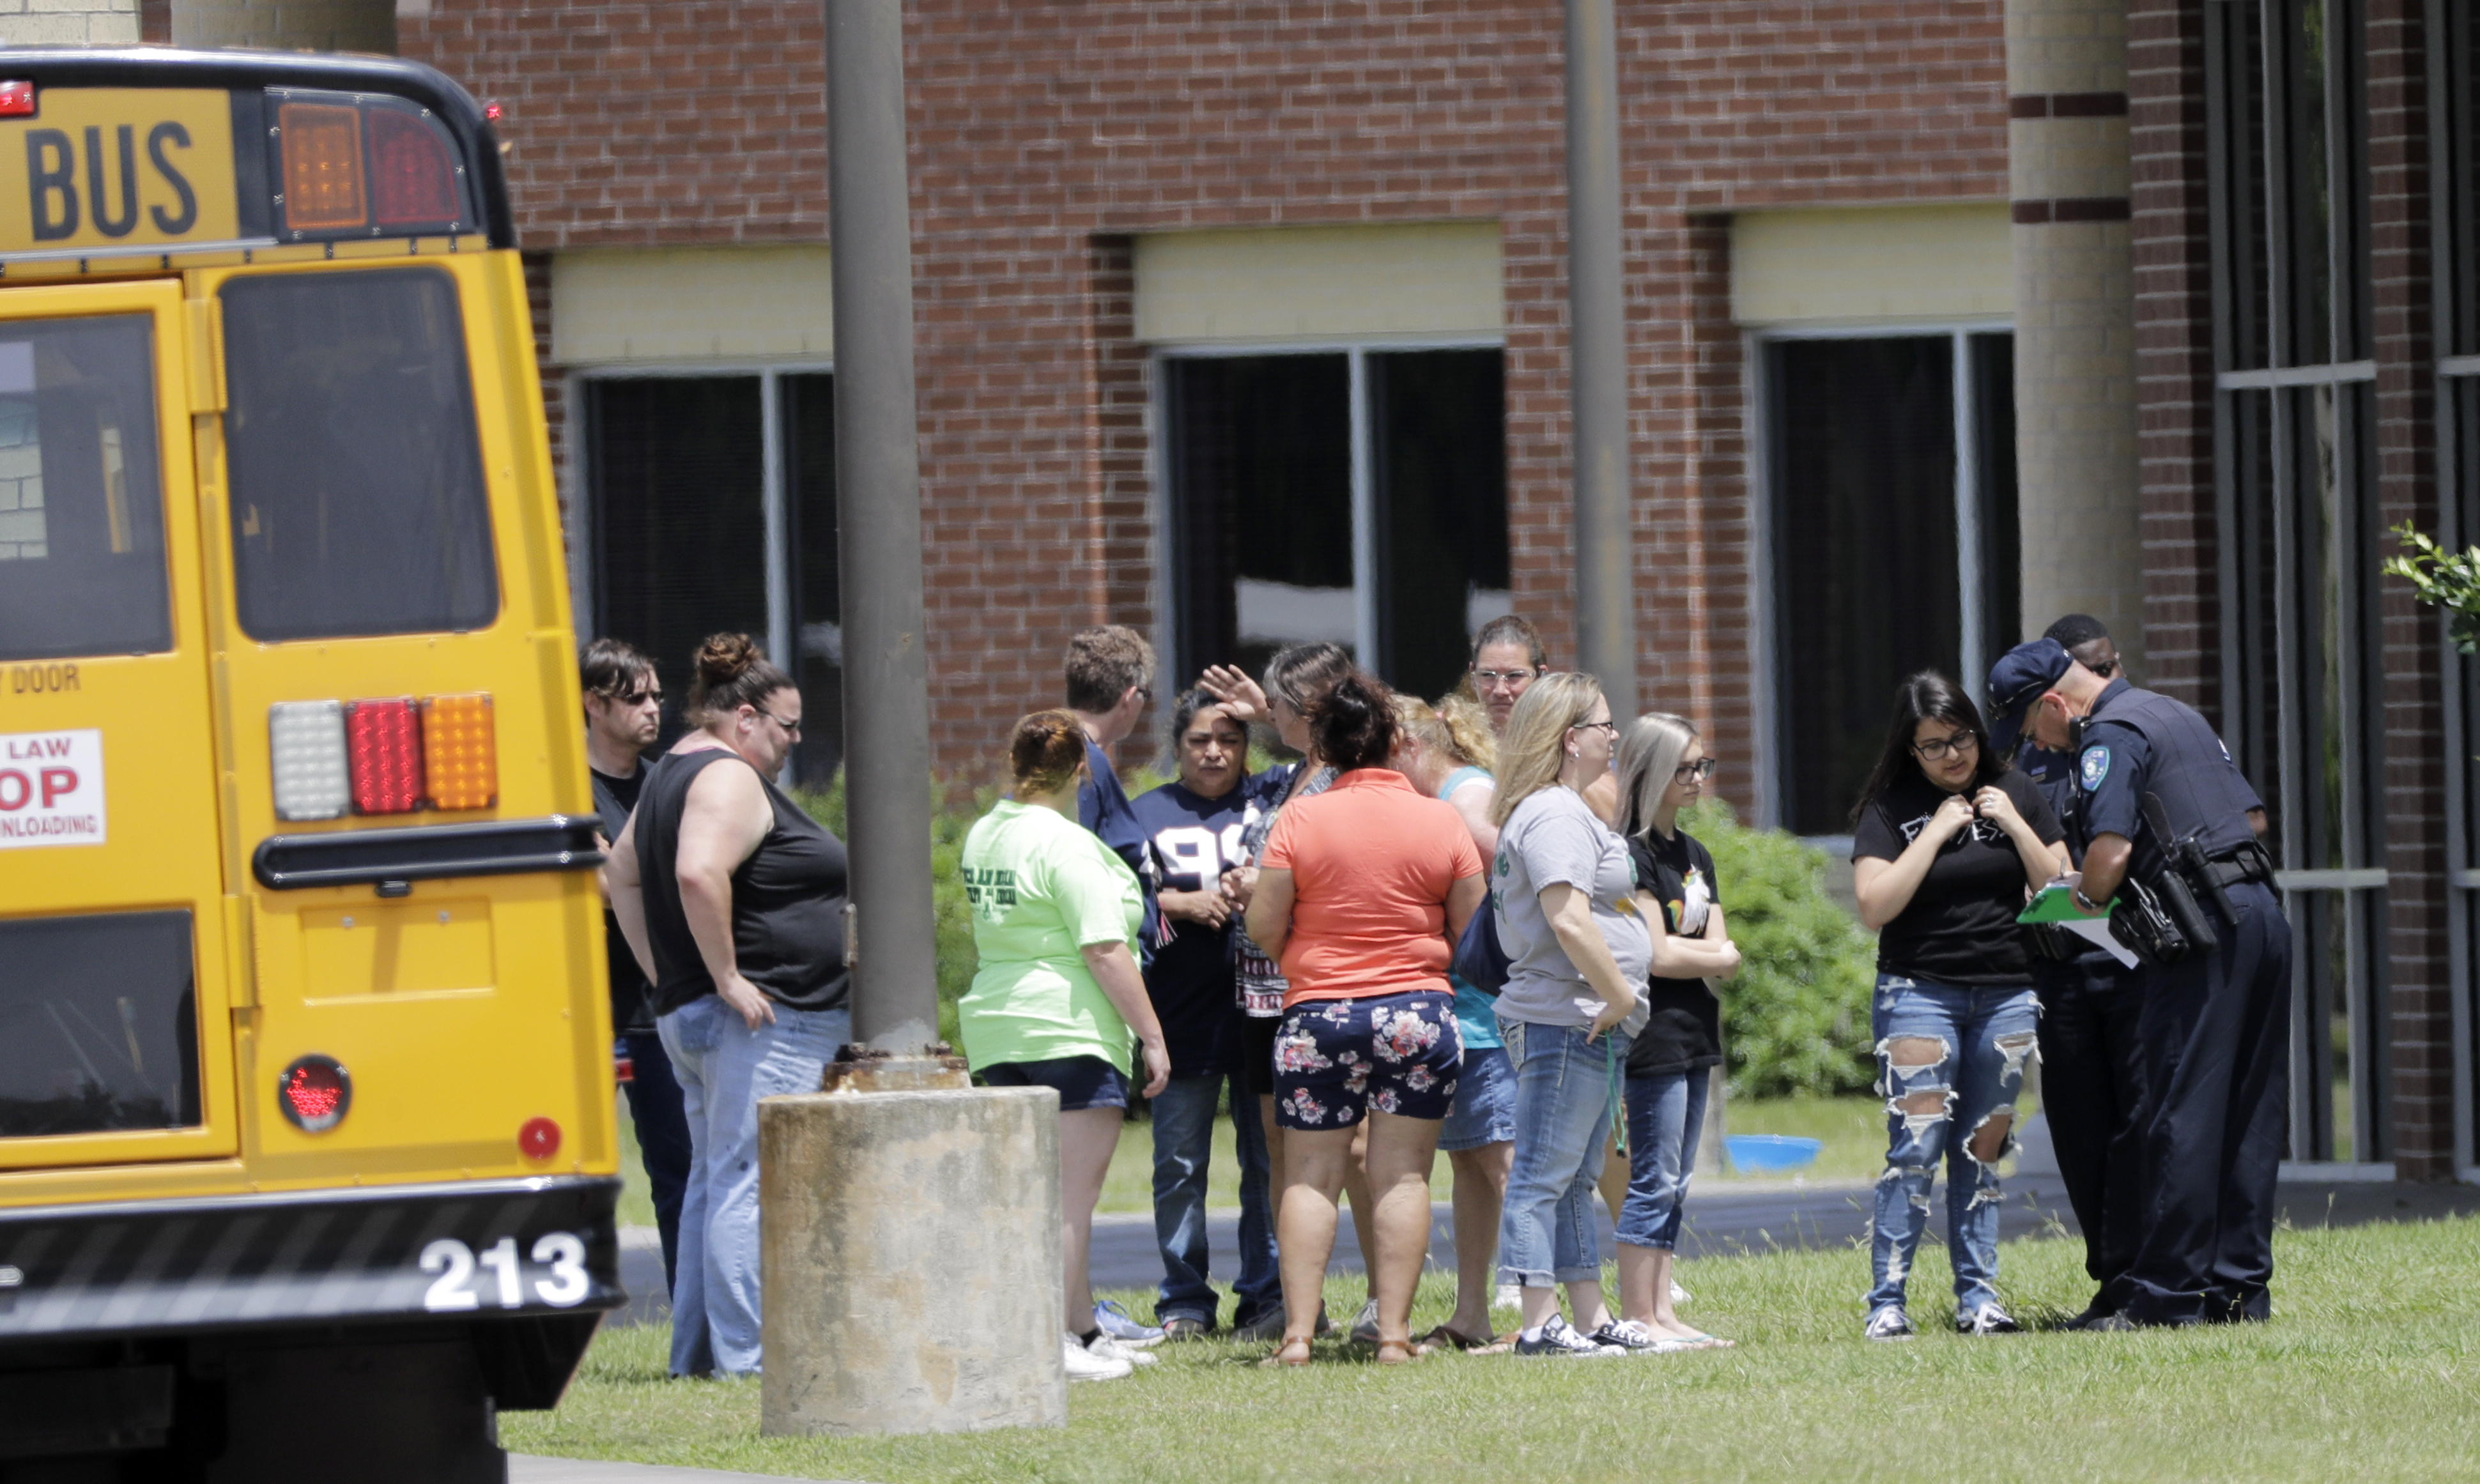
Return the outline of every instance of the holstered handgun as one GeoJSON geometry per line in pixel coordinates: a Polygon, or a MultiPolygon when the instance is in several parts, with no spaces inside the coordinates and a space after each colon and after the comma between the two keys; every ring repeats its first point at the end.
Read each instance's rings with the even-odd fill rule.
{"type": "Polygon", "coordinates": [[[2131,876],[2124,882],[2108,922],[2112,936],[2147,962],[2168,964],[2183,961],[2193,951],[2192,944],[2157,894],[2131,876]]]}
{"type": "Polygon", "coordinates": [[[2163,852],[2164,867],[2154,885],[2165,907],[2195,953],[2210,953],[2218,944],[2218,937],[2197,898],[2200,891],[2209,897],[2225,922],[2236,927],[2239,917],[2196,832],[2174,838],[2169,830],[2166,812],[2157,796],[2148,792],[2142,799],[2142,811],[2163,852]]]}

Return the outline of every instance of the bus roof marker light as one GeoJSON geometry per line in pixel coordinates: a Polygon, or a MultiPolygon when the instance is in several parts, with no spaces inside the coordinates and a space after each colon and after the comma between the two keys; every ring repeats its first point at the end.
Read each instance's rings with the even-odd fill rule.
{"type": "Polygon", "coordinates": [[[390,814],[411,812],[419,806],[426,793],[420,710],[410,698],[357,701],[348,708],[346,720],[354,808],[362,814],[390,814]]]}
{"type": "Polygon", "coordinates": [[[277,704],[269,708],[273,800],[277,817],[290,821],[332,820],[348,814],[352,803],[343,705],[334,700],[277,704]]]}
{"type": "Polygon", "coordinates": [[[36,86],[31,80],[0,80],[0,117],[31,117],[37,115],[38,95],[36,86]]]}
{"type": "Polygon", "coordinates": [[[434,807],[443,810],[486,809],[496,803],[496,757],[493,698],[487,693],[432,696],[423,703],[423,733],[429,798],[434,807]]]}

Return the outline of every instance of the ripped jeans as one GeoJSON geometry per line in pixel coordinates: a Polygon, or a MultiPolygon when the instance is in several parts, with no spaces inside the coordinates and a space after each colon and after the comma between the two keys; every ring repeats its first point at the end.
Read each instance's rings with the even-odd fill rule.
{"type": "Polygon", "coordinates": [[[1879,1067],[1879,1089],[1886,1097],[1889,1146],[1886,1167],[1875,1188],[1872,1235],[1873,1287],[1868,1300],[1871,1313],[1904,1302],[1905,1283],[1929,1215],[1933,1180],[1942,1156],[1948,1165],[1948,1243],[1959,1313],[1968,1315],[1998,1297],[1995,1287],[2002,1191],[1996,1163],[2012,1144],[2013,1107],[2028,1062],[2035,1056],[2039,1004],[2031,987],[1954,985],[1880,973],[1871,1020],[1879,1067]]]}

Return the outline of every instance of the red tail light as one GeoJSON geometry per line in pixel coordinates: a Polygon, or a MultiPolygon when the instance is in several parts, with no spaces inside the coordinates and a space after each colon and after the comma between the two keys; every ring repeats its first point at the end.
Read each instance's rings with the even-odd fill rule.
{"type": "Polygon", "coordinates": [[[415,810],[424,796],[425,782],[420,709],[410,698],[356,702],[348,710],[348,740],[354,805],[364,814],[388,814],[415,810]]]}
{"type": "Polygon", "coordinates": [[[278,1108],[289,1122],[307,1133],[323,1133],[338,1125],[350,1108],[351,1085],[349,1074],[335,1060],[319,1054],[297,1058],[281,1075],[278,1090],[278,1108]]]}
{"type": "Polygon", "coordinates": [[[537,1116],[527,1121],[519,1130],[518,1140],[521,1153],[530,1161],[547,1161],[557,1155],[562,1139],[562,1132],[558,1124],[549,1117],[537,1116]]]}
{"type": "Polygon", "coordinates": [[[373,111],[368,116],[372,155],[375,163],[373,185],[374,219],[381,226],[414,225],[452,220],[460,216],[453,164],[446,141],[419,117],[392,111],[373,111]]]}

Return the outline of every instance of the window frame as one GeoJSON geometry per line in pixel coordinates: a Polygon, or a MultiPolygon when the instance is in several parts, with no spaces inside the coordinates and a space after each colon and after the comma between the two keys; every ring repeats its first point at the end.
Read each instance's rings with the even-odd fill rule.
{"type": "MultiPolygon", "coordinates": [[[[1958,584],[1962,609],[1959,651],[1966,687],[1976,693],[1998,651],[1984,630],[1987,586],[1979,559],[1979,463],[1977,404],[1969,351],[1972,336],[2017,333],[2012,317],[1983,316],[1842,323],[1783,323],[1744,327],[1742,362],[1753,537],[1749,543],[1752,651],[1757,660],[1752,694],[1756,736],[1764,739],[1770,764],[1754,770],[1751,817],[1764,828],[1783,828],[1786,741],[1783,692],[1788,672],[1775,536],[1779,499],[1777,440],[1783,432],[1775,414],[1769,347],[1784,342],[1946,337],[1950,343],[1950,417],[1953,422],[1958,584]]],[[[1847,858],[1850,839],[1847,833],[1802,837],[1837,860],[1847,858]]]]}
{"type": "Polygon", "coordinates": [[[1153,647],[1174,666],[1189,664],[1175,601],[1179,580],[1177,491],[1170,444],[1174,425],[1166,363],[1176,360],[1236,359],[1283,356],[1346,356],[1349,401],[1356,661],[1371,669],[1383,633],[1379,576],[1377,453],[1367,360],[1372,355],[1420,351],[1496,350],[1504,356],[1508,344],[1504,333],[1444,332],[1235,341],[1166,341],[1146,345],[1147,462],[1152,576],[1153,647]]]}

